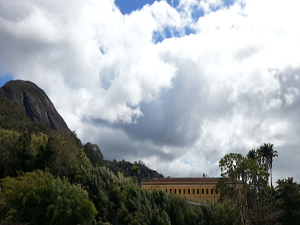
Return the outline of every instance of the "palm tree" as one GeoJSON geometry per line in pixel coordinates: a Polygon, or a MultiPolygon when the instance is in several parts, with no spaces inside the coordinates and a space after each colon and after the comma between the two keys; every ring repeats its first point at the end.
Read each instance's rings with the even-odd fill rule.
{"type": "MultiPolygon", "coordinates": [[[[259,164],[259,158],[258,151],[257,151],[253,149],[251,151],[250,149],[247,155],[247,158],[251,160],[254,160],[252,161],[259,164]]],[[[253,205],[253,213],[256,213],[257,211],[257,192],[255,191],[253,193],[252,203],[253,205]]],[[[254,188],[254,190],[258,189],[257,188],[257,176],[258,175],[254,174],[253,175],[251,182],[254,188]]]]}
{"type": "Polygon", "coordinates": [[[259,152],[260,155],[262,159],[262,163],[266,164],[268,168],[269,170],[270,168],[271,182],[271,187],[273,187],[272,182],[272,167],[273,159],[274,157],[278,157],[278,153],[277,151],[273,149],[273,144],[267,143],[269,144],[264,143],[264,145],[260,147],[259,152]]]}
{"type": "Polygon", "coordinates": [[[257,160],[258,156],[257,155],[257,151],[253,149],[251,151],[250,149],[247,155],[247,158],[250,158],[254,160],[255,162],[257,160]]]}

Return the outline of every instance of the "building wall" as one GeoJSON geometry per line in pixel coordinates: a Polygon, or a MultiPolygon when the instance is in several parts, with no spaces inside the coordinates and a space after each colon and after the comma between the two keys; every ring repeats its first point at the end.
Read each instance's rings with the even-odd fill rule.
{"type": "Polygon", "coordinates": [[[160,189],[165,191],[170,194],[175,194],[181,196],[185,196],[189,198],[193,198],[199,200],[211,201],[218,200],[220,196],[220,193],[216,194],[214,188],[216,184],[217,183],[207,184],[198,184],[178,183],[174,184],[168,183],[165,184],[163,183],[156,184],[152,183],[146,184],[146,182],[141,185],[143,189],[149,190],[160,189]]]}

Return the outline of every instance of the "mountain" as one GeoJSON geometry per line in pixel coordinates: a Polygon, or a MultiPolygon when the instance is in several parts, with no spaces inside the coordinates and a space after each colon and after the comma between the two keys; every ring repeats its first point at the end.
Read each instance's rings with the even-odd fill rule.
{"type": "Polygon", "coordinates": [[[51,128],[56,130],[66,128],[64,129],[68,129],[67,125],[63,119],[56,110],[53,104],[43,90],[41,89],[35,84],[29,81],[16,80],[10,81],[5,84],[0,90],[0,94],[8,99],[18,103],[19,107],[23,107],[28,117],[34,122],[41,122],[45,124],[50,126],[51,128]]]}
{"type": "Polygon", "coordinates": [[[75,168],[83,166],[94,167],[104,166],[117,175],[119,171],[126,176],[135,176],[139,182],[148,180],[154,177],[164,177],[155,171],[148,168],[142,162],[133,164],[124,160],[119,162],[105,160],[98,146],[89,142],[83,144],[77,137],[75,131],[71,132],[63,119],[56,110],[53,104],[44,91],[35,84],[29,81],[16,80],[7,82],[4,86],[0,88],[0,179],[6,176],[16,176],[18,171],[29,172],[38,169],[44,170],[48,168],[50,172],[56,175],[66,175],[75,168]],[[139,167],[139,172],[136,172],[136,167],[139,167]]]}

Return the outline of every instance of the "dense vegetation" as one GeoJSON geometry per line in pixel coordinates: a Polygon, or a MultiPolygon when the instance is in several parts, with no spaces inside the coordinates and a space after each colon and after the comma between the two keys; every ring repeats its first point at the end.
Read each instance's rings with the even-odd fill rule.
{"type": "Polygon", "coordinates": [[[218,224],[222,225],[245,224],[299,224],[300,218],[300,196],[299,191],[300,185],[291,178],[278,180],[276,188],[273,187],[271,178],[269,186],[269,176],[272,172],[272,162],[277,153],[271,144],[265,144],[256,150],[251,150],[245,157],[240,154],[228,154],[220,160],[220,166],[222,173],[222,177],[216,189],[221,192],[220,202],[202,202],[202,206],[188,203],[188,199],[174,195],[170,195],[160,190],[148,191],[140,188],[139,182],[155,177],[163,176],[150,169],[141,161],[131,163],[123,160],[118,162],[105,160],[99,147],[89,142],[83,145],[77,137],[76,133],[66,129],[55,130],[46,124],[30,120],[23,107],[19,104],[2,96],[0,91],[0,223],[15,222],[37,224],[102,224],[106,223],[124,225],[128,224],[137,225],[141,224],[148,225],[218,224]]]}
{"type": "Polygon", "coordinates": [[[163,177],[163,175],[158,173],[159,172],[150,169],[141,161],[135,161],[133,164],[124,160],[117,162],[116,160],[110,161],[105,160],[104,164],[107,167],[116,174],[120,173],[119,172],[123,173],[124,176],[128,176],[135,177],[139,183],[150,180],[151,178],[158,177],[163,177]]]}
{"type": "Polygon", "coordinates": [[[228,154],[220,160],[220,165],[222,176],[217,186],[217,190],[221,192],[220,203],[233,205],[236,212],[236,217],[239,224],[296,224],[300,224],[300,185],[291,178],[277,181],[277,187],[273,189],[272,180],[272,168],[273,158],[278,156],[277,151],[273,149],[273,144],[263,144],[258,150],[250,150],[246,157],[236,153],[232,153],[228,154]],[[269,183],[269,177],[271,173],[270,186],[269,183]]]}
{"type": "Polygon", "coordinates": [[[87,192],[79,185],[72,185],[65,179],[55,178],[48,172],[39,171],[35,172],[29,172],[15,178],[6,177],[2,180],[1,185],[3,188],[0,193],[1,204],[0,207],[0,218],[5,218],[5,222],[30,222],[34,224],[65,224],[88,223],[92,223],[94,216],[97,212],[93,203],[89,200],[87,192]]]}

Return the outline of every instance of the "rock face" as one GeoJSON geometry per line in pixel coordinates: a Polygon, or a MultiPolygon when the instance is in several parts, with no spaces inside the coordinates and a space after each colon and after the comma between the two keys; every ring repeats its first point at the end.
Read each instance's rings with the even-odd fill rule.
{"type": "Polygon", "coordinates": [[[43,90],[41,89],[35,84],[28,81],[17,80],[13,81],[8,81],[0,90],[0,94],[11,100],[16,102],[24,107],[27,115],[34,122],[41,122],[46,124],[56,130],[64,128],[68,129],[67,125],[63,119],[59,114],[55,108],[53,104],[43,90]]]}

